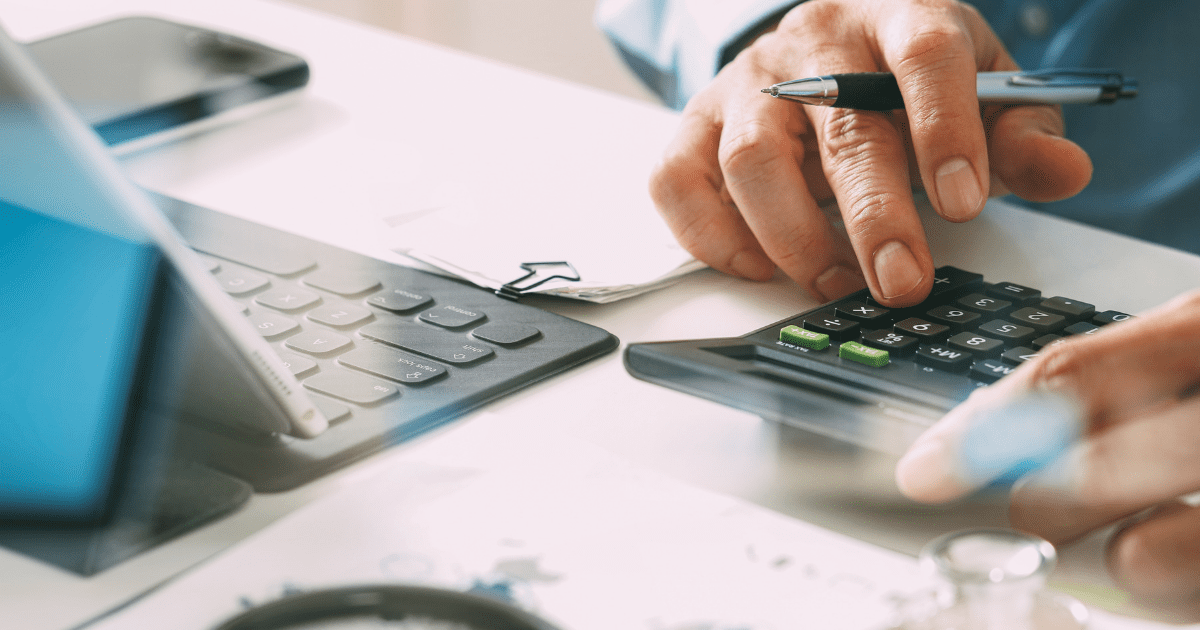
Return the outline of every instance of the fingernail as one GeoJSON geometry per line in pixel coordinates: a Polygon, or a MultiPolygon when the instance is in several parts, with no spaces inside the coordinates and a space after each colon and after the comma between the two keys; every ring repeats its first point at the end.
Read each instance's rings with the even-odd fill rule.
{"type": "Polygon", "coordinates": [[[936,184],[940,210],[943,216],[952,220],[966,220],[976,215],[984,203],[984,193],[973,168],[965,159],[958,157],[947,161],[936,171],[936,184]]]}
{"type": "Polygon", "coordinates": [[[834,264],[815,279],[815,286],[821,297],[825,300],[837,299],[862,288],[866,285],[863,277],[858,273],[840,264],[834,264]]]}
{"type": "MultiPolygon", "coordinates": [[[[1035,470],[1042,469],[1059,459],[1080,436],[1082,417],[1079,405],[1064,396],[1046,393],[1034,393],[1017,398],[1002,406],[983,411],[972,420],[963,435],[959,455],[961,475],[971,483],[981,485],[995,481],[1012,482],[1035,470]]],[[[1057,480],[1058,475],[1049,475],[1057,480]]]]}
{"type": "Polygon", "coordinates": [[[735,274],[748,279],[759,280],[769,279],[774,272],[776,266],[763,256],[755,252],[741,251],[734,255],[729,262],[730,267],[735,274]]]}
{"type": "Polygon", "coordinates": [[[953,462],[943,439],[930,439],[916,442],[897,464],[895,476],[897,485],[904,495],[921,502],[940,502],[961,494],[961,484],[957,483],[952,472],[953,462]]]}
{"type": "Polygon", "coordinates": [[[924,276],[920,267],[912,253],[905,244],[899,241],[891,241],[878,249],[875,254],[873,260],[875,272],[883,298],[892,298],[906,295],[915,289],[923,280],[924,276]]]}

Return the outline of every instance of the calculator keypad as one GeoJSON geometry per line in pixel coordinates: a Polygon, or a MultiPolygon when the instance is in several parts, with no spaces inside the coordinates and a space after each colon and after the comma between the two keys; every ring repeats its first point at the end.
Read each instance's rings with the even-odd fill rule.
{"type": "Polygon", "coordinates": [[[791,339],[796,348],[797,330],[826,335],[833,341],[828,347],[809,344],[802,350],[808,356],[835,363],[835,357],[875,370],[879,375],[906,373],[902,378],[910,383],[912,370],[958,374],[980,385],[997,381],[1050,346],[1064,341],[1071,336],[1093,334],[1109,324],[1130,319],[1129,315],[1116,311],[1099,311],[1091,304],[1063,296],[1044,297],[1040,290],[1011,282],[985,283],[982,276],[951,267],[938,268],[931,297],[917,306],[901,309],[887,309],[862,292],[780,324],[774,329],[781,339],[791,339]],[[859,350],[863,347],[886,354],[886,359],[876,355],[866,356],[859,350]]]}

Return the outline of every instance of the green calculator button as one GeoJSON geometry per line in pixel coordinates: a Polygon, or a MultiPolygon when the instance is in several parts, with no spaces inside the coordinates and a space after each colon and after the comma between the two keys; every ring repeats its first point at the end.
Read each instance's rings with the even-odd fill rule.
{"type": "Polygon", "coordinates": [[[830,340],[829,335],[807,330],[795,325],[790,325],[780,330],[780,341],[816,350],[822,350],[826,348],[830,345],[830,340]]]}
{"type": "Polygon", "coordinates": [[[881,367],[889,364],[889,353],[884,350],[872,348],[856,342],[845,342],[840,345],[838,356],[842,358],[858,362],[873,367],[881,367]]]}

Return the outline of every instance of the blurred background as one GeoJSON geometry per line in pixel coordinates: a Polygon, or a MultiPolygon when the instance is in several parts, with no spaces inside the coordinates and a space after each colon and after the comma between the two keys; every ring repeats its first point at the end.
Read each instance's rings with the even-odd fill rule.
{"type": "Polygon", "coordinates": [[[369,24],[432,42],[646,101],[657,102],[656,98],[627,70],[614,50],[592,21],[595,0],[283,0],[288,2],[369,24]]]}

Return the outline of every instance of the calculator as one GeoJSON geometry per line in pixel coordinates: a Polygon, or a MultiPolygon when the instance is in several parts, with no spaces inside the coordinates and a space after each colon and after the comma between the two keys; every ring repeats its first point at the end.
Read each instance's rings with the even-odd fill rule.
{"type": "Polygon", "coordinates": [[[1105,326],[1131,318],[1130,314],[1103,309],[1069,296],[1044,296],[1039,289],[1007,281],[987,282],[981,274],[947,266],[937,269],[930,296],[916,307],[886,308],[863,290],[739,337],[629,344],[623,358],[628,371],[638,378],[877,450],[902,454],[917,436],[976,389],[998,381],[1045,349],[1072,336],[1093,334],[1105,326]]]}

